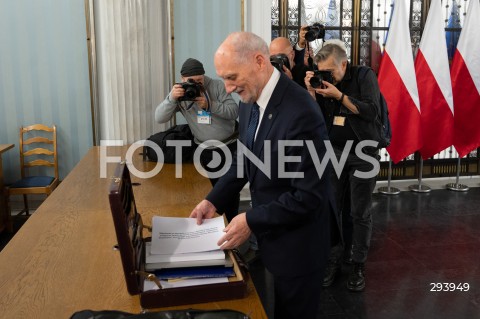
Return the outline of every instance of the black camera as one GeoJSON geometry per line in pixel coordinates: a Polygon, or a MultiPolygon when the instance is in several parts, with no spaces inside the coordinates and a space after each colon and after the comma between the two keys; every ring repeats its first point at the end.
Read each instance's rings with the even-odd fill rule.
{"type": "Polygon", "coordinates": [[[323,86],[323,85],[322,81],[326,81],[333,84],[333,77],[331,71],[324,71],[316,70],[314,71],[314,75],[310,80],[310,85],[314,88],[318,88],[323,86]]]}
{"type": "Polygon", "coordinates": [[[272,55],[270,56],[270,60],[271,64],[281,72],[283,72],[283,66],[286,66],[290,71],[290,64],[287,55],[283,54],[278,54],[276,55],[272,55]]]}
{"type": "Polygon", "coordinates": [[[200,84],[191,79],[188,79],[187,82],[177,83],[180,84],[185,91],[184,95],[183,96],[178,98],[178,101],[193,101],[197,98],[195,97],[200,97],[203,90],[203,86],[200,84]]]}
{"type": "Polygon", "coordinates": [[[325,26],[319,23],[315,23],[311,26],[308,26],[304,29],[307,31],[305,35],[305,39],[310,42],[319,39],[323,39],[325,36],[325,26]]]}

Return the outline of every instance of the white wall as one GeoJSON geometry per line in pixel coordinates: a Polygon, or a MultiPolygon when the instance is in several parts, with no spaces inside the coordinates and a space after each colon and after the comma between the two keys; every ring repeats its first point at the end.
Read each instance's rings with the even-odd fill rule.
{"type": "Polygon", "coordinates": [[[271,41],[271,0],[245,0],[245,31],[249,31],[254,33],[258,35],[264,39],[268,45],[271,41]]]}
{"type": "Polygon", "coordinates": [[[84,0],[10,0],[0,2],[0,144],[15,144],[15,148],[3,154],[3,165],[6,184],[20,178],[19,159],[19,127],[37,123],[57,125],[60,179],[64,178],[93,144],[88,61],[86,35],[86,26],[84,0]]]}
{"type": "MultiPolygon", "coordinates": [[[[60,176],[62,180],[83,156],[93,144],[93,140],[89,82],[84,0],[12,0],[0,2],[0,143],[13,143],[17,146],[3,155],[4,176],[8,184],[19,177],[18,130],[20,126],[39,122],[47,124],[56,124],[58,129],[60,176]]],[[[209,75],[215,75],[213,64],[213,53],[229,32],[241,30],[241,0],[174,0],[176,24],[175,43],[176,78],[178,79],[180,66],[188,56],[196,56],[203,61],[209,75]]],[[[269,43],[271,35],[270,26],[270,12],[271,0],[244,0],[244,29],[258,34],[269,43]]]]}
{"type": "MultiPolygon", "coordinates": [[[[183,63],[189,57],[195,58],[202,62],[206,71],[206,75],[213,78],[217,78],[213,62],[214,53],[229,33],[242,30],[242,0],[203,0],[199,1],[183,0],[174,0],[173,4],[174,18],[174,58],[175,62],[174,81],[180,83],[180,70],[183,63]]],[[[244,31],[254,32],[270,44],[271,34],[271,24],[270,20],[271,0],[244,0],[244,31]]],[[[176,123],[181,124],[187,123],[181,114],[177,112],[176,123]]],[[[234,93],[234,99],[239,99],[234,93]]]]}

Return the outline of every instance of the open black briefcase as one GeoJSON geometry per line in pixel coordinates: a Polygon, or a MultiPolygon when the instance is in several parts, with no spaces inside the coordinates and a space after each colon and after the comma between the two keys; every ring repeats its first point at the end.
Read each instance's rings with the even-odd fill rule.
{"type": "Polygon", "coordinates": [[[245,297],[247,293],[246,274],[243,270],[242,262],[236,253],[230,251],[229,253],[234,265],[235,276],[229,278],[229,282],[195,286],[170,288],[145,291],[143,290],[145,280],[157,281],[156,276],[145,271],[145,242],[151,238],[143,238],[143,231],[150,228],[143,225],[142,219],[136,208],[130,175],[127,165],[122,162],[116,168],[109,190],[109,200],[121,257],[128,292],[132,295],[140,294],[140,303],[143,308],[155,308],[191,304],[233,299],[237,299],[245,297]]]}

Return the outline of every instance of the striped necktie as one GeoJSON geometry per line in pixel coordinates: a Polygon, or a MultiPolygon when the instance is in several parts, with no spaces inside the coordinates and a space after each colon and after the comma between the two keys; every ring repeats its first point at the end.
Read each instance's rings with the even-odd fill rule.
{"type": "Polygon", "coordinates": [[[246,141],[247,145],[246,146],[251,150],[253,150],[255,135],[259,120],[259,107],[257,103],[254,103],[252,106],[250,118],[247,130],[246,141]]]}

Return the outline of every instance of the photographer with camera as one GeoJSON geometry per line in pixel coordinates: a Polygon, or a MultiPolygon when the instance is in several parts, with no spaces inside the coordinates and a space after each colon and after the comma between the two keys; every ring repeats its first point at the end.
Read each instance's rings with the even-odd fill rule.
{"type": "MultiPolygon", "coordinates": [[[[375,73],[369,68],[350,65],[347,58],[346,48],[343,42],[335,39],[326,41],[315,57],[318,71],[308,71],[304,81],[310,94],[317,101],[325,118],[330,140],[338,160],[341,156],[347,141],[354,141],[340,176],[333,175],[333,182],[336,198],[338,218],[342,232],[342,243],[332,247],[329,263],[326,270],[323,286],[327,287],[331,285],[341,270],[341,263],[344,252],[348,254],[345,259],[352,262],[353,266],[348,278],[347,287],[350,291],[363,291],[365,287],[365,275],[364,271],[372,233],[371,200],[377,177],[369,178],[361,178],[354,175],[354,171],[367,172],[372,170],[373,163],[357,156],[355,148],[358,143],[364,140],[371,140],[375,133],[375,126],[374,122],[380,111],[380,91],[375,73]],[[351,230],[347,230],[349,221],[351,225],[351,230]]],[[[365,147],[361,151],[374,160],[378,159],[378,150],[371,147],[365,147]]]]}
{"type": "Polygon", "coordinates": [[[299,33],[299,39],[294,47],[295,51],[295,56],[294,60],[296,64],[303,64],[308,67],[311,71],[313,67],[313,50],[308,43],[320,39],[324,40],[325,34],[325,26],[319,23],[315,23],[310,26],[301,26],[299,33]]]}
{"type": "MultiPolygon", "coordinates": [[[[155,113],[155,120],[159,123],[169,122],[178,110],[183,114],[194,137],[194,142],[198,145],[208,140],[215,140],[226,144],[232,156],[235,154],[238,131],[236,121],[238,114],[238,106],[230,94],[226,92],[224,84],[221,80],[212,79],[206,75],[202,62],[189,57],[183,64],[180,72],[182,83],[174,84],[171,91],[162,103],[157,106],[155,113]]],[[[218,148],[212,146],[202,151],[200,159],[201,165],[208,172],[215,171],[208,166],[219,154],[221,158],[221,164],[215,167],[222,168],[226,160],[223,151],[218,148]]],[[[230,207],[225,211],[226,216],[229,221],[238,214],[240,195],[237,200],[231,203],[230,207]]],[[[210,178],[213,187],[219,178],[210,178]]]]}
{"type": "Polygon", "coordinates": [[[280,72],[284,72],[288,77],[303,87],[306,88],[304,80],[306,73],[308,69],[303,63],[298,64],[294,62],[295,52],[288,38],[284,37],[278,37],[271,41],[269,48],[271,62],[280,72]]]}

